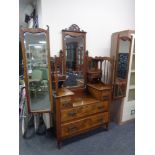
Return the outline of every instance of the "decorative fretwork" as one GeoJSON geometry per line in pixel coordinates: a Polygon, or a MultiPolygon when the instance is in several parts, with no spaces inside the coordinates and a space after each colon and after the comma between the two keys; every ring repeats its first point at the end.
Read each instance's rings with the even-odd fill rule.
{"type": "Polygon", "coordinates": [[[68,31],[81,32],[85,32],[82,30],[80,30],[79,26],[75,24],[73,24],[68,28],[64,29],[64,31],[68,31]]]}

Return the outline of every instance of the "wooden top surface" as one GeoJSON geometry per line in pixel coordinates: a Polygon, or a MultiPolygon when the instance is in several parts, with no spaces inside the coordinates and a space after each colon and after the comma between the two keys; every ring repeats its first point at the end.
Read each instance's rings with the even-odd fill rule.
{"type": "Polygon", "coordinates": [[[106,85],[102,83],[97,83],[93,84],[87,84],[87,86],[91,87],[98,90],[110,90],[112,87],[112,85],[106,85]]]}
{"type": "Polygon", "coordinates": [[[73,104],[73,108],[74,107],[85,105],[95,103],[100,101],[90,96],[84,96],[82,97],[76,97],[74,98],[75,100],[73,104]]]}
{"type": "Polygon", "coordinates": [[[74,95],[74,93],[68,89],[66,88],[59,88],[58,91],[58,95],[56,95],[56,98],[67,96],[74,95]]]}

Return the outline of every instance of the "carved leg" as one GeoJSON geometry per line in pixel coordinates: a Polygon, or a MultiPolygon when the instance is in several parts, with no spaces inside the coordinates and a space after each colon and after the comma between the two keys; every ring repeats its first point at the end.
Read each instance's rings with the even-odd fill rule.
{"type": "Polygon", "coordinates": [[[109,123],[105,123],[104,126],[104,130],[107,131],[108,131],[109,123]]]}

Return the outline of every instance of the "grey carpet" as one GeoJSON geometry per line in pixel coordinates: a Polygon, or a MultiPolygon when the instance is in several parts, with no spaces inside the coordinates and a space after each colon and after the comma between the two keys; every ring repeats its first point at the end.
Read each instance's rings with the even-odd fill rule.
{"type": "Polygon", "coordinates": [[[74,138],[64,141],[61,150],[57,149],[56,140],[55,138],[50,132],[45,135],[39,136],[41,135],[36,135],[32,137],[29,139],[23,139],[21,135],[21,131],[20,129],[19,136],[19,154],[22,155],[134,155],[135,153],[135,124],[136,123],[132,122],[127,124],[119,126],[113,123],[110,123],[109,127],[109,131],[101,131],[101,129],[74,138]]]}

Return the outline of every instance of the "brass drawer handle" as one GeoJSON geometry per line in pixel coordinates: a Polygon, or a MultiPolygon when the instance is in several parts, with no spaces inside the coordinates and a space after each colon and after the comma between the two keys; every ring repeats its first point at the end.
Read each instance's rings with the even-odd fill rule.
{"type": "Polygon", "coordinates": [[[76,112],[72,111],[68,113],[68,115],[74,117],[76,114],[76,112]]]}
{"type": "Polygon", "coordinates": [[[109,98],[109,96],[103,96],[102,100],[103,99],[104,100],[108,100],[109,98]]]}
{"type": "Polygon", "coordinates": [[[98,107],[98,109],[101,113],[102,112],[104,111],[104,107],[103,106],[101,107],[102,106],[98,107]]]}
{"type": "Polygon", "coordinates": [[[98,120],[99,123],[103,123],[103,118],[101,118],[99,119],[98,120]]]}
{"type": "Polygon", "coordinates": [[[69,127],[68,128],[68,132],[74,132],[78,130],[79,129],[75,126],[71,126],[69,127]]]}
{"type": "Polygon", "coordinates": [[[70,107],[70,103],[69,102],[64,102],[63,105],[62,103],[63,107],[67,107],[65,108],[70,107]]]}

